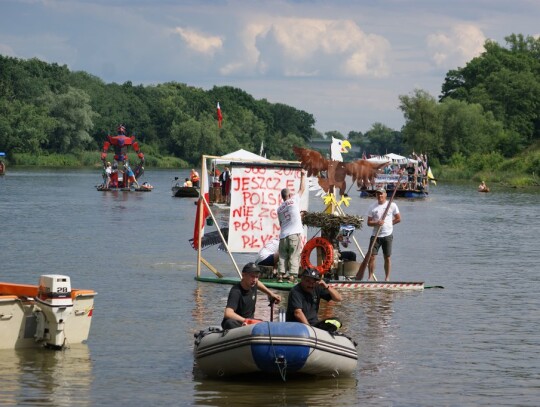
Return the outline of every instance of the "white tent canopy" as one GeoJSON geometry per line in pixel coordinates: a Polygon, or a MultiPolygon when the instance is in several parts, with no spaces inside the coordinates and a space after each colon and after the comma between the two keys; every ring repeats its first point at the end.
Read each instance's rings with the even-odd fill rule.
{"type": "Polygon", "coordinates": [[[257,162],[266,161],[270,161],[266,158],[242,149],[232,152],[214,160],[215,164],[227,164],[231,162],[238,161],[253,161],[257,162]]]}
{"type": "Polygon", "coordinates": [[[417,164],[418,162],[419,161],[413,159],[398,155],[393,153],[390,153],[383,156],[373,157],[369,158],[368,161],[373,162],[379,163],[390,162],[400,164],[406,164],[410,163],[417,164]]]}

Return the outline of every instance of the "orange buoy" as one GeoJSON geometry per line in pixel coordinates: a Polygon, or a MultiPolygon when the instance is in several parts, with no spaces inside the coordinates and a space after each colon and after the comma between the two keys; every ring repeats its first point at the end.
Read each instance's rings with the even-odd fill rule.
{"type": "Polygon", "coordinates": [[[321,275],[327,272],[331,267],[333,263],[334,259],[334,250],[333,246],[330,241],[324,238],[320,237],[315,237],[308,241],[304,247],[301,254],[301,264],[302,268],[312,268],[318,270],[321,275]],[[310,259],[310,255],[314,248],[321,248],[324,252],[324,256],[322,264],[318,266],[311,264],[310,259]]]}

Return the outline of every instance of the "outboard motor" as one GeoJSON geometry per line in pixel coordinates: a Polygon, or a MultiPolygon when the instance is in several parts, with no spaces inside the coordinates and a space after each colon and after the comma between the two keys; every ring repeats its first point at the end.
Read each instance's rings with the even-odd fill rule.
{"type": "Polygon", "coordinates": [[[62,348],[66,345],[66,341],[64,329],[66,319],[73,314],[73,302],[71,296],[71,288],[70,277],[63,275],[42,275],[40,278],[37,298],[35,299],[37,307],[36,313],[37,319],[37,327],[35,335],[35,340],[44,342],[44,346],[49,346],[55,348],[62,348]]]}

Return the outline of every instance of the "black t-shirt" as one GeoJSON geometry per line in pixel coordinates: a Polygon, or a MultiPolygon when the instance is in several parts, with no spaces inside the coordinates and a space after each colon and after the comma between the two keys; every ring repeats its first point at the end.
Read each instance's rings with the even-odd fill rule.
{"type": "Polygon", "coordinates": [[[298,322],[294,315],[294,310],[301,308],[310,325],[315,325],[318,321],[318,314],[320,299],[322,298],[329,302],[332,298],[328,290],[318,285],[314,287],[313,293],[306,292],[302,289],[300,284],[296,284],[290,292],[288,299],[288,303],[286,315],[286,322],[298,322]]]}
{"type": "Polygon", "coordinates": [[[225,182],[229,179],[230,175],[230,173],[229,171],[225,171],[221,173],[220,178],[219,176],[220,181],[225,182]]]}
{"type": "Polygon", "coordinates": [[[239,283],[233,286],[230,291],[229,294],[226,307],[233,309],[236,313],[244,318],[248,318],[250,319],[254,318],[257,295],[257,285],[248,290],[244,290],[239,283]]]}

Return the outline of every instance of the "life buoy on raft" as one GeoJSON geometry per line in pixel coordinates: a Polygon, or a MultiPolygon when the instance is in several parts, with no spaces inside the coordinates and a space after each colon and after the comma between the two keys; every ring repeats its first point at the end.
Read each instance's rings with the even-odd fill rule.
{"type": "Polygon", "coordinates": [[[308,241],[304,247],[301,254],[301,264],[302,268],[312,268],[318,270],[321,275],[327,272],[331,267],[333,263],[334,259],[334,250],[333,246],[330,241],[324,238],[320,237],[315,237],[308,241]],[[318,266],[311,264],[310,259],[310,255],[314,248],[321,248],[324,252],[324,256],[322,264],[318,266]]]}

